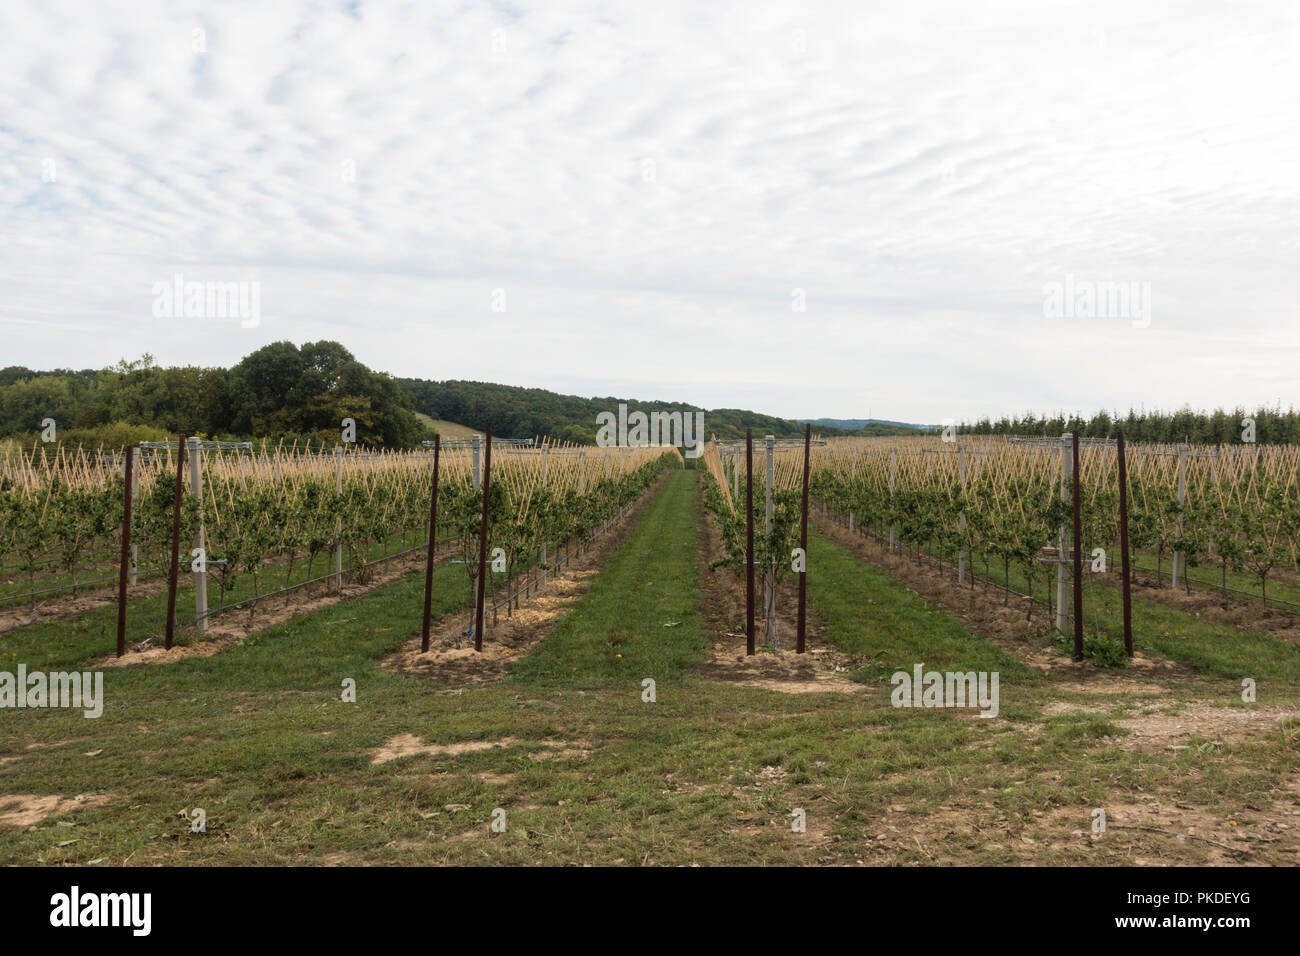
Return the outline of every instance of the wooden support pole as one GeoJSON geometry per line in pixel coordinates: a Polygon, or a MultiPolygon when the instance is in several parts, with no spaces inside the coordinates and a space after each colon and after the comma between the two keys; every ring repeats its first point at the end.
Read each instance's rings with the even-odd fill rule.
{"type": "Polygon", "coordinates": [[[1178,588],[1184,581],[1186,570],[1186,557],[1181,545],[1185,519],[1184,509],[1186,497],[1186,461],[1190,448],[1187,444],[1180,444],[1178,448],[1177,487],[1177,495],[1179,508],[1177,520],[1176,540],[1178,544],[1173,553],[1173,565],[1171,573],[1171,588],[1178,588]]]}
{"type": "MultiPolygon", "coordinates": [[[[334,560],[334,572],[336,589],[341,589],[343,563],[342,516],[341,511],[336,517],[336,544],[334,560]]],[[[343,488],[342,479],[342,468],[344,448],[340,445],[335,447],[336,481],[336,493],[341,496],[343,488]]]]}

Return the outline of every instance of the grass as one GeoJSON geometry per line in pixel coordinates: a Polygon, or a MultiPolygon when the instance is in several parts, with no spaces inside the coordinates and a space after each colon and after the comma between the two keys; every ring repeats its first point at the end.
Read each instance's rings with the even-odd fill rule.
{"type": "MultiPolygon", "coordinates": [[[[0,793],[103,797],[25,828],[0,826],[0,862],[24,864],[685,864],[948,863],[1127,864],[1139,853],[1168,864],[1208,862],[1207,844],[1118,830],[1098,842],[1086,838],[1092,807],[1151,800],[1245,821],[1276,799],[1272,790],[1300,769],[1300,721],[1252,742],[1174,752],[1121,749],[1119,721],[1142,705],[1174,707],[1195,695],[1230,698],[1231,682],[1179,684],[1118,695],[1080,695],[1018,666],[896,583],[823,540],[812,541],[810,599],[834,643],[872,656],[862,693],[794,695],[694,678],[688,669],[705,645],[695,581],[695,473],[674,474],[582,600],[505,682],[477,687],[445,687],[391,673],[378,660],[417,633],[423,577],[414,573],[353,600],[263,632],[215,656],[105,672],[105,715],[96,721],[62,710],[0,710],[0,793]],[[1003,715],[991,721],[948,709],[891,709],[881,673],[913,662],[1003,672],[1003,715]],[[434,744],[493,742],[501,746],[458,753],[424,753],[372,765],[375,750],[400,733],[434,744]],[[1097,713],[1047,712],[1048,702],[1095,703],[1097,713]],[[207,812],[207,833],[191,833],[187,813],[198,806],[207,812]],[[655,704],[641,700],[644,675],[660,682],[655,704]],[[498,808],[506,813],[506,832],[492,834],[487,825],[498,808]],[[793,809],[806,810],[808,831],[792,832],[793,809]],[[356,680],[357,703],[339,699],[346,678],[356,680]]],[[[29,629],[3,637],[5,661],[23,660],[32,669],[101,653],[93,638],[29,629]]],[[[1295,840],[1247,838],[1236,843],[1257,861],[1295,863],[1295,840]]],[[[461,569],[447,567],[435,575],[435,614],[446,614],[459,604],[461,569]]]]}
{"type": "Polygon", "coordinates": [[[689,666],[699,660],[706,646],[701,622],[695,569],[695,477],[686,471],[676,471],[651,504],[630,537],[596,577],[588,593],[573,612],[561,620],[554,635],[540,645],[514,669],[512,680],[527,685],[551,684],[570,687],[636,686],[647,676],[658,682],[680,681],[689,666]]]}
{"type": "Polygon", "coordinates": [[[441,437],[449,439],[469,438],[482,433],[481,431],[449,421],[435,419],[424,413],[416,412],[416,417],[423,423],[436,430],[441,437]]]}
{"type": "MultiPolygon", "coordinates": [[[[1208,678],[1237,679],[1251,677],[1274,693],[1291,695],[1300,684],[1300,646],[1268,635],[1197,617],[1193,614],[1153,601],[1136,597],[1131,601],[1135,650],[1148,651],[1195,668],[1208,678]]],[[[1122,637],[1122,604],[1119,588],[1112,577],[1085,575],[1085,621],[1088,627],[1098,627],[1112,637],[1122,637]]],[[[1023,569],[1013,563],[1005,576],[1000,559],[988,562],[987,579],[1027,595],[1029,588],[1023,569]]],[[[1042,596],[1048,593],[1043,572],[1035,578],[1035,594],[1042,596]]],[[[976,558],[971,569],[982,576],[987,572],[982,559],[976,558]]],[[[1040,607],[1034,614],[1046,614],[1040,607]]],[[[1054,578],[1050,585],[1054,594],[1054,578]]]]}
{"type": "Polygon", "coordinates": [[[1029,678],[1029,668],[969,632],[962,623],[931,606],[883,572],[864,564],[844,549],[817,532],[809,532],[809,566],[816,571],[809,574],[809,604],[844,651],[871,658],[852,675],[859,680],[886,680],[899,669],[910,673],[915,663],[925,663],[929,669],[944,671],[1003,671],[1010,677],[1029,678]]]}

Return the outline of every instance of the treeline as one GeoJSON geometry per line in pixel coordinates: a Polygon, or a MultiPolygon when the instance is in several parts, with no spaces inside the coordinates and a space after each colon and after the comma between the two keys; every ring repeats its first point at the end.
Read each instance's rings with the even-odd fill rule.
{"type": "Polygon", "coordinates": [[[0,370],[0,437],[34,440],[42,433],[46,419],[54,421],[58,441],[110,447],[146,440],[161,440],[182,433],[217,440],[265,440],[333,445],[340,440],[342,419],[354,419],[358,444],[373,447],[409,448],[433,434],[412,411],[410,397],[391,377],[368,369],[339,343],[324,341],[297,346],[289,342],[272,343],[250,354],[232,368],[159,367],[149,354],[134,362],[123,361],[107,369],[40,371],[14,366],[0,370]]]}
{"type": "MultiPolygon", "coordinates": [[[[504,437],[524,438],[542,434],[585,445],[595,442],[598,412],[615,412],[622,401],[632,410],[696,412],[699,407],[678,403],[568,396],[546,390],[476,382],[397,379],[366,367],[338,342],[324,341],[301,345],[278,341],[251,353],[233,367],[160,367],[150,355],[104,369],[42,371],[16,366],[0,369],[0,439],[39,440],[46,420],[54,420],[58,441],[115,447],[146,440],[164,440],[180,433],[217,440],[336,445],[344,417],[355,420],[357,443],[370,447],[411,448],[435,434],[416,412],[504,437]]],[[[747,426],[757,435],[795,436],[803,432],[796,422],[738,409],[704,410],[705,437],[742,438],[747,426]]]]}
{"type": "Polygon", "coordinates": [[[546,435],[576,443],[593,444],[597,430],[597,415],[603,411],[617,414],[619,403],[627,404],[629,412],[704,412],[705,439],[715,434],[720,438],[743,438],[747,426],[758,436],[794,437],[802,434],[803,427],[796,422],[739,409],[704,409],[689,404],[622,398],[584,398],[541,389],[456,380],[441,381],[401,378],[396,381],[412,395],[415,409],[435,419],[448,420],[480,430],[491,429],[494,434],[515,437],[546,435]]]}
{"type": "Polygon", "coordinates": [[[1254,422],[1254,440],[1262,444],[1300,444],[1300,410],[1261,407],[1251,411],[1239,407],[1232,410],[1216,409],[1211,413],[1184,408],[1175,412],[1130,410],[1125,417],[1103,411],[1087,419],[1077,416],[1037,416],[1031,412],[1022,418],[1001,418],[995,421],[987,417],[972,423],[962,423],[958,428],[959,433],[977,435],[1031,435],[1056,436],[1078,429],[1083,437],[1112,438],[1120,430],[1128,442],[1171,443],[1238,444],[1242,442],[1247,419],[1254,422]]]}

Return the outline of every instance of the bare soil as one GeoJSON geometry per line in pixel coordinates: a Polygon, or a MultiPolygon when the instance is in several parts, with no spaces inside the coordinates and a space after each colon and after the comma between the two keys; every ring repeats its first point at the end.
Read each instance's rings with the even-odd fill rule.
{"type": "MultiPolygon", "coordinates": [[[[161,636],[130,644],[122,658],[108,655],[92,663],[91,667],[98,668],[167,663],[186,657],[210,656],[236,644],[261,631],[336,604],[362,596],[405,575],[423,568],[427,559],[425,554],[414,553],[401,558],[370,566],[364,581],[355,580],[345,573],[341,588],[323,583],[260,599],[249,608],[235,608],[209,619],[206,634],[200,639],[194,634],[185,635],[188,643],[175,645],[170,649],[163,648],[161,636]]],[[[435,555],[436,563],[442,564],[456,552],[450,545],[435,555]]]]}
{"type": "Polygon", "coordinates": [[[85,808],[99,806],[109,801],[110,795],[105,794],[70,797],[62,797],[57,795],[15,794],[0,795],[0,825],[21,828],[31,827],[51,816],[59,816],[85,808]]]}
{"type": "MultiPolygon", "coordinates": [[[[782,647],[746,656],[745,613],[745,590],[743,582],[725,568],[709,571],[709,562],[724,555],[722,533],[705,510],[701,483],[696,505],[701,531],[697,557],[704,621],[711,637],[711,657],[692,671],[706,678],[787,693],[863,692],[865,687],[849,678],[849,673],[862,663],[862,658],[850,658],[825,639],[823,625],[810,611],[806,612],[805,654],[796,654],[797,610],[795,586],[789,584],[778,593],[777,631],[782,647]]],[[[756,645],[764,643],[761,576],[756,574],[756,645]]]]}
{"type": "MultiPolygon", "coordinates": [[[[34,608],[26,604],[0,607],[0,634],[33,624],[74,619],[87,612],[117,603],[117,589],[115,585],[81,589],[76,597],[55,597],[36,602],[34,608]]],[[[128,596],[132,598],[152,595],[164,591],[168,585],[166,577],[143,580],[128,588],[128,596]]]]}
{"type": "Polygon", "coordinates": [[[1294,644],[1300,644],[1300,615],[1244,597],[1208,589],[1195,587],[1190,591],[1183,588],[1176,589],[1162,583],[1153,575],[1135,576],[1133,593],[1135,597],[1153,602],[1215,622],[1258,633],[1294,644]]]}

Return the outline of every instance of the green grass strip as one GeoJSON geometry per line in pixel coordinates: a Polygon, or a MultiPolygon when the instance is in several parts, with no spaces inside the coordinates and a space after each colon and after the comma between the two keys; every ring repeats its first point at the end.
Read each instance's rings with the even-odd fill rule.
{"type": "Polygon", "coordinates": [[[1032,673],[1028,667],[972,633],[960,621],[936,609],[895,579],[867,564],[822,535],[810,530],[808,589],[809,606],[825,625],[829,639],[847,653],[870,656],[871,660],[853,672],[853,678],[865,683],[888,679],[896,670],[911,672],[914,665],[922,662],[929,671],[999,671],[1003,677],[1029,678],[1032,673]]]}
{"type": "Polygon", "coordinates": [[[591,688],[616,684],[639,684],[647,676],[660,683],[681,680],[686,670],[701,658],[707,646],[701,619],[695,552],[698,531],[695,504],[697,473],[680,471],[673,472],[644,514],[639,524],[594,580],[590,589],[573,610],[559,621],[556,632],[517,665],[511,676],[517,682],[591,688]]]}

